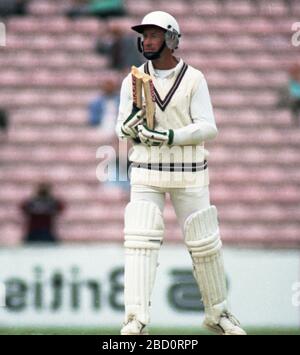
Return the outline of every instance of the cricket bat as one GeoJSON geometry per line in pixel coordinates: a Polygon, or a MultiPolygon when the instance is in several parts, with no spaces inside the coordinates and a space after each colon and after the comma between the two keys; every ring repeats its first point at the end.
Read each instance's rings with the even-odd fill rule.
{"type": "Polygon", "coordinates": [[[133,66],[131,71],[132,77],[133,103],[139,108],[143,108],[143,96],[142,94],[144,90],[144,93],[146,113],[146,119],[148,128],[154,129],[155,125],[155,99],[154,88],[151,76],[147,74],[140,72],[137,68],[133,66]]]}
{"type": "Polygon", "coordinates": [[[132,86],[133,102],[137,108],[142,109],[143,103],[142,96],[142,92],[143,82],[142,80],[143,76],[141,72],[134,66],[133,65],[131,70],[132,80],[132,86]]]}

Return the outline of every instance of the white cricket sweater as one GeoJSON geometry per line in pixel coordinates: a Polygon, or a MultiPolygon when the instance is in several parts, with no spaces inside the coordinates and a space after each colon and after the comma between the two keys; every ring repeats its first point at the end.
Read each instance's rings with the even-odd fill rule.
{"type": "MultiPolygon", "coordinates": [[[[133,165],[131,172],[131,184],[138,184],[170,188],[179,188],[195,186],[206,186],[209,182],[208,168],[205,163],[208,153],[204,148],[204,142],[215,138],[217,131],[207,84],[204,75],[198,70],[185,64],[181,59],[176,67],[167,71],[154,69],[151,60],[146,66],[142,65],[138,70],[148,72],[152,78],[156,93],[156,100],[155,129],[174,129],[174,141],[172,146],[154,147],[150,147],[140,144],[135,144],[129,158],[133,165]],[[154,169],[146,169],[144,164],[150,164],[154,169]],[[181,167],[183,162],[186,166],[183,172],[181,167]],[[197,171],[191,170],[191,168],[197,166],[197,171]],[[170,163],[173,164],[170,170],[170,163]]],[[[132,84],[131,73],[122,82],[118,120],[116,131],[121,139],[125,138],[121,131],[121,126],[132,111],[132,84]]]]}

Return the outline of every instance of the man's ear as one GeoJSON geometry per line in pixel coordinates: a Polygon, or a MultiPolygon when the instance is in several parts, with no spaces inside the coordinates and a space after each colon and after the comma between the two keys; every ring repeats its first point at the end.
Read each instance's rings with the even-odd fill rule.
{"type": "Polygon", "coordinates": [[[137,40],[137,47],[140,53],[143,53],[144,51],[143,42],[141,37],[138,37],[137,40]]]}

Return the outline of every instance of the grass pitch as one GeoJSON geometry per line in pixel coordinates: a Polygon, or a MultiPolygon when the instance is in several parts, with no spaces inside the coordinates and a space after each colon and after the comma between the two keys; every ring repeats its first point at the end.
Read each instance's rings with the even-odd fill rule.
{"type": "MultiPolygon", "coordinates": [[[[61,327],[53,328],[0,328],[0,335],[119,335],[119,328],[59,328],[61,327]]],[[[194,336],[201,335],[211,335],[211,333],[202,330],[197,328],[149,328],[150,332],[150,335],[190,335],[194,336]]],[[[300,335],[300,328],[246,328],[248,335],[300,335]]]]}

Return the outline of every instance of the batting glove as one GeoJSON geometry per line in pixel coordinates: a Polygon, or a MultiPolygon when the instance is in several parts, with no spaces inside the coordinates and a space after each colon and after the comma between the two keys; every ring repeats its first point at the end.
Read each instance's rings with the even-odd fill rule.
{"type": "Polygon", "coordinates": [[[138,128],[137,130],[138,125],[140,125],[144,123],[145,117],[145,112],[143,109],[141,110],[135,106],[134,105],[131,113],[128,118],[124,121],[121,127],[121,131],[124,135],[125,136],[131,138],[135,140],[138,136],[138,128]]]}
{"type": "Polygon", "coordinates": [[[138,132],[139,130],[138,136],[141,142],[144,144],[148,146],[153,146],[172,145],[173,143],[174,135],[174,131],[172,130],[159,130],[161,131],[153,130],[149,129],[146,125],[139,125],[138,128],[138,132]]]}

